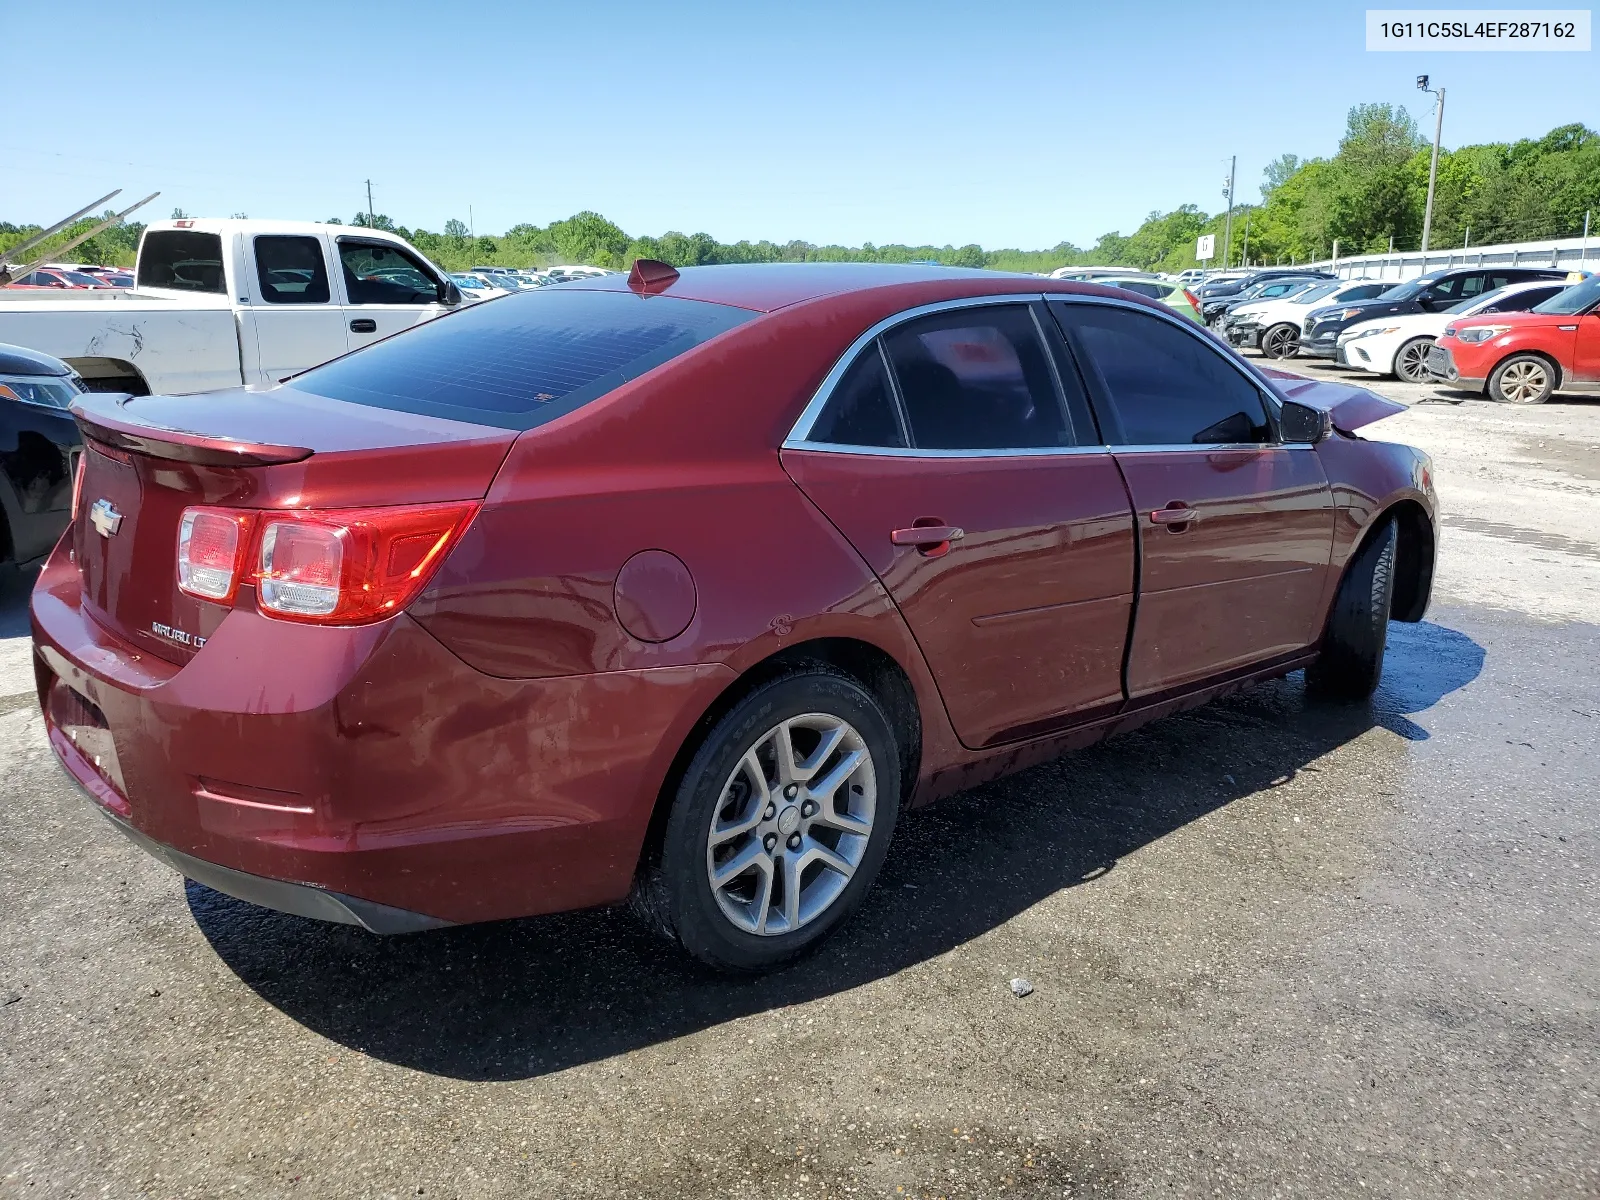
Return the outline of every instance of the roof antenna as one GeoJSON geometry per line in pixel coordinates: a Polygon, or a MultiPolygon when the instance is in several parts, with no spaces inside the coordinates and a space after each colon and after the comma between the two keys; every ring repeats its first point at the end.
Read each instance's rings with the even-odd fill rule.
{"type": "Polygon", "coordinates": [[[663,290],[679,277],[679,272],[669,264],[658,260],[643,258],[639,258],[633,264],[628,277],[628,285],[631,290],[646,292],[657,292],[663,290]]]}

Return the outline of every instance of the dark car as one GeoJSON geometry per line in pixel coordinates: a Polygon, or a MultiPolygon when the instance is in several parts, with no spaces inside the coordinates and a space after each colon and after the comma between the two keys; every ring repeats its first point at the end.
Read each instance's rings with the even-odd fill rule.
{"type": "Polygon", "coordinates": [[[1243,276],[1215,280],[1203,283],[1198,292],[1201,301],[1216,300],[1238,296],[1248,289],[1273,280],[1290,278],[1327,280],[1336,278],[1331,273],[1307,268],[1275,268],[1262,269],[1243,276]]]}
{"type": "Polygon", "coordinates": [[[1201,314],[1203,322],[1219,333],[1223,328],[1228,314],[1233,308],[1261,300],[1282,299],[1325,281],[1315,276],[1274,276],[1257,282],[1241,290],[1221,297],[1201,298],[1201,314]]]}
{"type": "Polygon", "coordinates": [[[26,564],[47,554],[60,539],[70,519],[73,471],[82,443],[77,423],[66,408],[83,392],[82,382],[68,365],[50,356],[0,343],[0,563],[26,564]]]}
{"type": "Polygon", "coordinates": [[[1564,279],[1569,272],[1555,269],[1494,266],[1490,267],[1460,268],[1435,272],[1390,289],[1379,297],[1318,309],[1308,315],[1298,351],[1301,356],[1336,358],[1339,334],[1356,322],[1393,315],[1442,311],[1454,305],[1510,283],[1546,279],[1564,279]]]}
{"type": "Polygon", "coordinates": [[[1436,519],[1430,461],[1417,450],[1351,432],[1402,407],[1355,388],[1260,372],[1188,320],[1129,292],[1020,275],[864,263],[674,268],[642,261],[632,271],[476,304],[306,372],[270,392],[78,399],[87,444],[77,523],[42,571],[31,601],[38,687],[52,750],[101,811],[149,850],[199,883],[286,911],[395,932],[622,902],[631,895],[692,954],[725,970],[765,970],[816,944],[858,907],[888,850],[900,811],[1242,686],[1305,667],[1310,685],[1333,697],[1364,698],[1377,686],[1388,619],[1420,620],[1430,595],[1436,519]]]}

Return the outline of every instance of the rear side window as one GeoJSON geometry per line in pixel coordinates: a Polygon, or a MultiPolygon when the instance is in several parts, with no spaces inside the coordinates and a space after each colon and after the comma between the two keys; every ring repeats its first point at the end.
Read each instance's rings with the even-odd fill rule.
{"type": "Polygon", "coordinates": [[[301,391],[376,407],[518,430],[528,429],[565,414],[757,315],[750,310],[672,297],[567,288],[517,293],[431,321],[303,374],[293,384],[301,391]]]}
{"type": "Polygon", "coordinates": [[[328,303],[330,296],[329,282],[321,240],[314,237],[265,235],[254,238],[254,254],[263,299],[270,303],[328,303]]]}
{"type": "Polygon", "coordinates": [[[1103,382],[1120,421],[1126,444],[1165,446],[1271,442],[1273,433],[1259,388],[1202,339],[1160,318],[1120,308],[1082,304],[1052,305],[1067,332],[1103,382]]]}
{"type": "Polygon", "coordinates": [[[146,232],[138,254],[137,283],[140,288],[159,288],[221,294],[226,292],[221,240],[218,234],[174,230],[146,232]]]}
{"type": "Polygon", "coordinates": [[[808,436],[809,441],[839,445],[867,447],[906,447],[906,439],[894,401],[878,343],[874,342],[860,354],[830,395],[827,405],[808,436]]]}
{"type": "Polygon", "coordinates": [[[884,342],[897,379],[913,446],[928,449],[994,449],[1059,447],[1073,445],[1046,351],[1029,308],[1023,305],[955,309],[909,322],[885,335],[884,342]]]}

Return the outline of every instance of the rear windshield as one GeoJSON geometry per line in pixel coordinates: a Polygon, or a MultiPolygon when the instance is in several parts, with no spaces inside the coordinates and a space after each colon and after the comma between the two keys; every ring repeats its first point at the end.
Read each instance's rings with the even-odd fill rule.
{"type": "Polygon", "coordinates": [[[431,321],[296,377],[293,385],[301,391],[371,406],[519,430],[532,428],[573,410],[707,340],[758,315],[750,310],[672,297],[564,288],[521,292],[431,321]]]}
{"type": "Polygon", "coordinates": [[[137,266],[137,284],[143,288],[162,288],[221,294],[225,291],[221,238],[218,234],[183,231],[157,231],[146,234],[139,250],[137,266]]]}

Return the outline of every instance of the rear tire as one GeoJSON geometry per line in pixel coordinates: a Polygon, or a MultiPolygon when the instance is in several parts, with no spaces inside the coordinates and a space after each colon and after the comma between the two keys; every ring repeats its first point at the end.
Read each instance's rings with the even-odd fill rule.
{"type": "Polygon", "coordinates": [[[893,836],[901,790],[900,756],[891,723],[874,695],[850,675],[817,664],[760,685],[717,722],[696,751],[674,795],[658,866],[644,882],[647,910],[693,957],[721,971],[750,974],[771,970],[814,948],[852,915],[872,885],[893,836]],[[779,761],[784,745],[791,749],[788,768],[779,761]]]}
{"type": "Polygon", "coordinates": [[[1435,381],[1427,366],[1427,360],[1435,339],[1423,337],[1411,339],[1400,346],[1395,355],[1393,363],[1393,374],[1403,382],[1425,384],[1435,381]]]}
{"type": "Polygon", "coordinates": [[[1372,535],[1350,563],[1333,602],[1319,657],[1306,671],[1307,688],[1321,698],[1344,701],[1361,701],[1370,697],[1380,682],[1393,594],[1398,528],[1392,519],[1372,535]]]}
{"type": "Polygon", "coordinates": [[[1490,376],[1487,389],[1491,399],[1503,403],[1524,405],[1544,403],[1556,390],[1557,371],[1551,363],[1540,355],[1524,353],[1512,356],[1496,367],[1490,376]]]}

